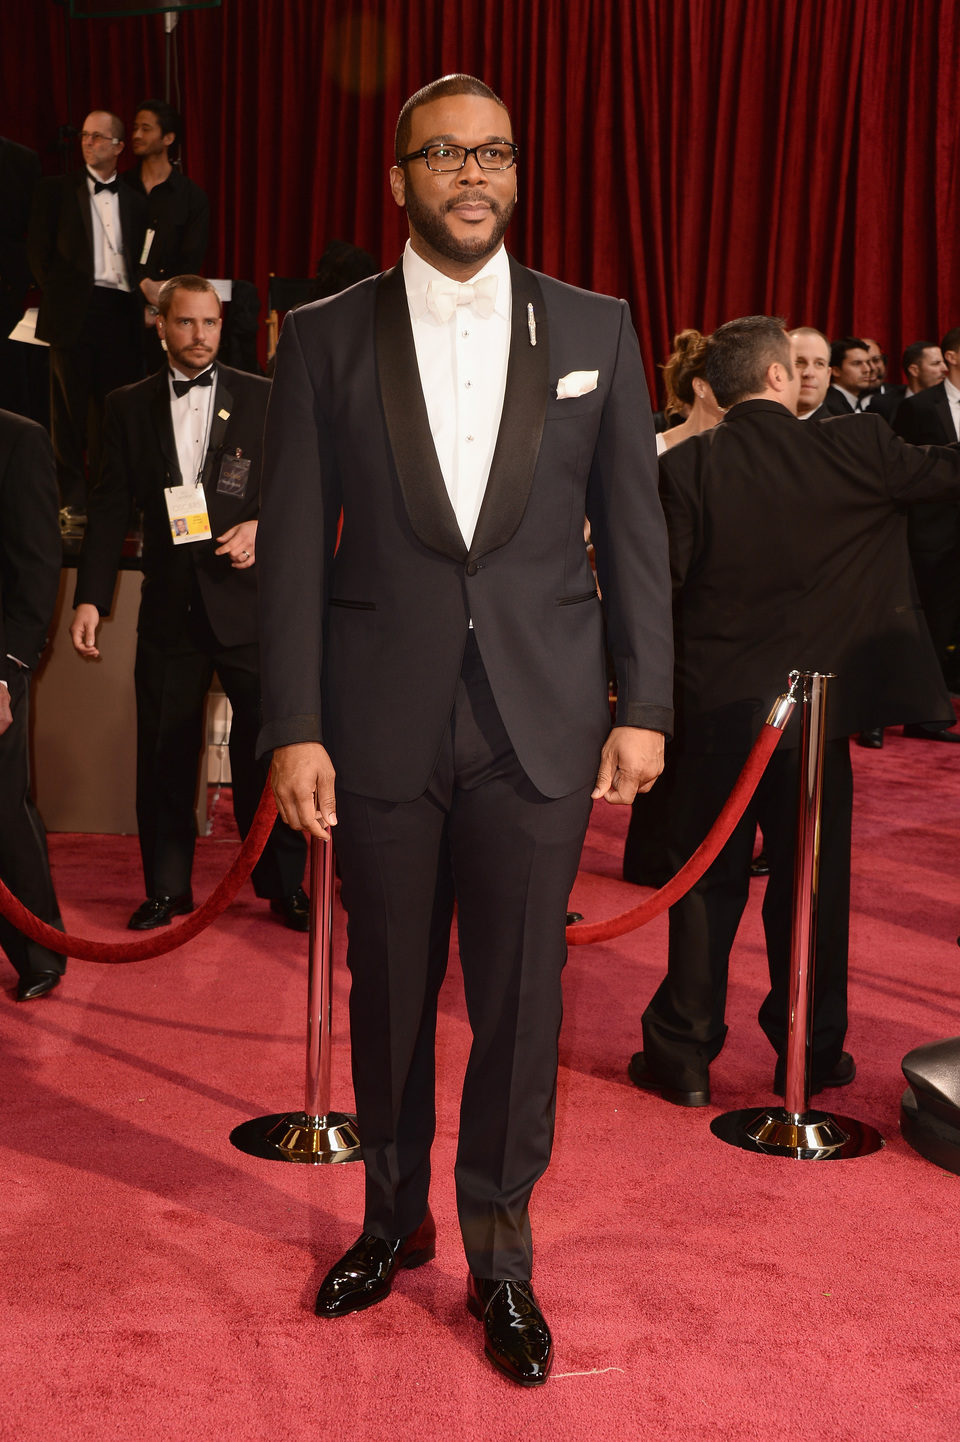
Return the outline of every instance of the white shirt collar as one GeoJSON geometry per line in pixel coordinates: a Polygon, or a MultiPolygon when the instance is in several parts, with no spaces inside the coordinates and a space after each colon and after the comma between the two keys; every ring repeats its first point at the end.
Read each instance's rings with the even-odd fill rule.
{"type": "Polygon", "coordinates": [[[833,387],[839,391],[847,400],[852,408],[856,409],[858,404],[859,398],[856,394],[848,390],[836,382],[832,382],[833,387]]]}
{"type": "Polygon", "coordinates": [[[960,390],[950,381],[949,377],[944,377],[944,387],[945,393],[952,406],[960,405],[960,390]]]}
{"type": "MultiPolygon", "coordinates": [[[[188,381],[194,379],[182,372],[168,360],[167,366],[168,376],[168,385],[170,389],[171,396],[173,396],[172,385],[173,380],[188,381]]],[[[214,371],[216,362],[211,362],[204,370],[198,373],[198,377],[206,371],[214,371]]],[[[187,397],[180,397],[176,399],[184,399],[187,397]]]]}
{"type": "Polygon", "coordinates": [[[95,192],[94,188],[97,183],[104,184],[111,184],[118,178],[118,172],[115,168],[114,173],[105,179],[98,174],[89,169],[89,167],[85,167],[89,191],[92,196],[95,192]]]}
{"type": "MultiPolygon", "coordinates": [[[[430,281],[436,279],[448,281],[448,277],[427,262],[414,251],[408,238],[402,257],[402,270],[411,316],[416,320],[428,317],[436,324],[440,324],[427,311],[426,297],[427,287],[430,281]]],[[[511,319],[511,292],[509,258],[502,244],[499,249],[471,279],[471,283],[488,275],[497,275],[498,283],[494,313],[507,320],[511,319]]]]}

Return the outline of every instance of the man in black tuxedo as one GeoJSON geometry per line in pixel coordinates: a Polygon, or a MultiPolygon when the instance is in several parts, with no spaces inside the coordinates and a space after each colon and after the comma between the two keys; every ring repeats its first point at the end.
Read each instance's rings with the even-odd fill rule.
{"type": "Polygon", "coordinates": [[[468,1306],[484,1323],[487,1356],[521,1385],[544,1382],[551,1362],[551,1337],[531,1291],[530,1194],[551,1156],[566,908],[593,796],[627,804],[656,778],[671,717],[671,645],[665,535],[656,489],[653,430],[639,350],[626,304],[573,289],[512,262],[501,244],[516,198],[515,148],[508,111],[487,86],[470,76],[449,76],[418,91],[401,111],[390,186],[411,233],[401,263],[386,273],[286,316],[268,417],[260,544],[264,727],[281,815],[320,837],[334,826],[348,922],[354,1084],[366,1175],[364,1233],[322,1282],[317,1313],[334,1318],[382,1300],[400,1267],[427,1261],[435,1249],[428,1199],[434,1114],[434,1031],[454,904],[473,1044],[464,1082],[456,1175],[460,1225],[469,1267],[468,1306]],[[610,731],[602,611],[582,538],[585,513],[595,542],[609,645],[619,678],[617,725],[610,731]]]}
{"type": "Polygon", "coordinates": [[[828,413],[825,403],[830,380],[830,344],[822,333],[812,327],[803,326],[788,332],[791,345],[792,363],[799,377],[799,390],[797,412],[798,419],[807,421],[823,419],[828,413]]]}
{"type": "Polygon", "coordinates": [[[42,293],[36,336],[50,345],[51,385],[51,428],[62,505],[69,513],[84,514],[86,507],[85,457],[91,479],[97,472],[105,395],[142,375],[142,308],[136,282],[144,232],[144,198],[118,180],[117,161],[124,147],[122,122],[112,113],[96,110],[86,117],[80,138],[85,168],[66,176],[42,178],[36,189],[28,237],[28,259],[42,293]]]}
{"type": "MultiPolygon", "coordinates": [[[[110,608],[123,543],[134,506],[143,509],[143,582],[135,676],[137,703],[137,819],[147,899],[130,918],[131,929],[150,930],[194,908],[190,884],[195,838],[194,802],[198,760],[204,748],[204,700],[215,669],[233,708],[230,749],[234,810],[241,836],[249,831],[268,772],[255,758],[259,697],[255,570],[262,434],[270,383],[215,363],[221,331],[221,304],[209,280],[186,275],[167,281],[159,293],[158,327],[170,361],[159,373],[108,397],[103,466],[90,496],[88,522],[80,562],[71,637],[80,656],[98,658],[97,627],[110,608]]],[[[252,875],[255,889],[294,930],[308,929],[308,904],[302,888],[305,842],[278,821],[252,875]]]]}
{"type": "Polygon", "coordinates": [[[947,370],[939,345],[930,341],[918,341],[907,346],[902,355],[902,369],[907,383],[903,386],[886,386],[883,393],[872,400],[870,409],[876,414],[880,414],[895,428],[895,418],[902,402],[943,381],[947,370]]]}
{"type": "Polygon", "coordinates": [[[867,408],[866,398],[871,382],[871,365],[866,341],[855,337],[846,337],[832,342],[830,355],[831,381],[824,403],[828,415],[844,415],[867,408]]]}
{"type": "MultiPolygon", "coordinates": [[[[660,460],[661,489],[670,539],[677,649],[677,732],[663,777],[669,866],[674,872],[700,844],[727,797],[773,701],[793,668],[836,672],[827,707],[816,978],[812,1040],[812,1091],[849,1082],[856,1073],[852,1057],[842,1050],[845,1033],[852,781],[848,736],[870,727],[951,715],[917,599],[906,544],[905,504],[939,496],[960,497],[960,450],[920,449],[903,444],[882,420],[867,414],[799,424],[795,415],[799,382],[779,320],[751,316],[720,327],[712,338],[704,373],[726,415],[721,425],[666,454],[660,460]]],[[[708,872],[670,912],[668,974],[643,1014],[643,1049],[629,1063],[634,1083],[682,1106],[709,1103],[709,1066],[723,1046],[727,963],[748,893],[751,851],[757,823],[762,828],[770,869],[763,909],[771,987],[760,1009],[760,1023],[778,1056],[774,1088],[782,1092],[786,1040],[799,725],[788,727],[738,828],[708,872]]]]}
{"type": "MultiPolygon", "coordinates": [[[[0,409],[0,877],[19,900],[41,920],[63,931],[49,866],[43,825],[30,794],[28,719],[30,678],[45,648],[59,587],[61,552],[56,483],[50,440],[45,430],[32,421],[0,409]]],[[[41,997],[59,984],[67,958],[31,941],[0,916],[0,943],[19,974],[18,1001],[41,997]]]]}
{"type": "MultiPolygon", "coordinates": [[[[911,508],[908,531],[911,555],[924,612],[946,680],[953,690],[960,690],[960,671],[954,646],[960,639],[960,509],[953,500],[911,508]]],[[[944,336],[940,347],[947,373],[939,383],[927,387],[901,405],[893,422],[896,432],[912,444],[955,444],[960,436],[960,327],[954,327],[944,336]]],[[[960,743],[960,733],[952,729],[927,725],[907,728],[904,733],[922,739],[960,743]]]]}

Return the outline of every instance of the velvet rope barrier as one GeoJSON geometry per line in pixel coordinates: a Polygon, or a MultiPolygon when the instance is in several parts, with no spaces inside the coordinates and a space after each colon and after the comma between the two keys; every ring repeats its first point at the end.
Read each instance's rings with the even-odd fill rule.
{"type": "Polygon", "coordinates": [[[195,937],[226,909],[250,875],[265,845],[276,818],[276,805],[269,781],[265,786],[250,830],[230,868],[205,901],[182,921],[164,930],[125,943],[112,943],[78,937],[58,930],[39,920],[0,882],[0,913],[24,934],[40,944],[62,955],[103,964],[116,964],[140,961],[167,953],[195,937]]]}
{"type": "Polygon", "coordinates": [[[568,945],[583,945],[618,937],[642,926],[677,902],[702,876],[717,857],[738,824],[782,735],[783,727],[768,721],[761,731],[728,798],[707,836],[691,857],[671,880],[640,904],[603,922],[572,924],[565,929],[568,945]]]}

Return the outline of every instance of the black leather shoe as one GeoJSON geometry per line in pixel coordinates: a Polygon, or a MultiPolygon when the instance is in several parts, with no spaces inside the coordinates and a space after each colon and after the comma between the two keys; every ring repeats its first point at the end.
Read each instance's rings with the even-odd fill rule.
{"type": "Polygon", "coordinates": [[[136,909],[128,923],[128,929],[139,930],[151,930],[169,924],[174,916],[190,913],[194,908],[192,894],[188,892],[177,896],[162,894],[149,898],[136,909]]]}
{"type": "Polygon", "coordinates": [[[271,900],[270,905],[271,912],[281,916],[285,927],[300,932],[307,932],[309,928],[309,898],[301,887],[290,895],[282,898],[271,900]]]}
{"type": "Polygon", "coordinates": [[[429,1210],[419,1228],[405,1238],[383,1239],[365,1232],[327,1274],[318,1292],[315,1307],[316,1315],[324,1317],[339,1317],[374,1305],[389,1294],[395,1273],[401,1269],[412,1269],[432,1260],[435,1255],[436,1226],[429,1210]]]}
{"type": "Polygon", "coordinates": [[[687,1090],[662,1085],[651,1072],[642,1051],[635,1054],[628,1065],[628,1075],[635,1085],[642,1090],[658,1093],[665,1100],[677,1105],[687,1107],[702,1107],[710,1104],[709,1076],[705,1082],[704,1088],[687,1090]]]}
{"type": "Polygon", "coordinates": [[[531,1284],[527,1281],[476,1278],[471,1273],[468,1278],[467,1307],[471,1314],[483,1322],[485,1334],[485,1353],[494,1366],[512,1380],[528,1388],[546,1383],[552,1364],[552,1341],[550,1331],[535,1299],[531,1284]]]}
{"type": "Polygon", "coordinates": [[[859,746],[869,749],[882,749],[884,744],[884,733],[882,728],[872,728],[860,732],[856,739],[859,746]]]}
{"type": "Polygon", "coordinates": [[[761,850],[751,861],[749,870],[751,877],[763,877],[769,875],[769,864],[765,851],[761,850]]]}
{"type": "Polygon", "coordinates": [[[903,730],[903,737],[911,739],[926,739],[932,741],[952,743],[960,743],[960,732],[952,729],[940,729],[922,725],[904,725],[903,730]]]}
{"type": "Polygon", "coordinates": [[[50,992],[59,985],[62,974],[56,971],[47,970],[45,971],[31,971],[21,976],[16,991],[16,1001],[21,1002],[38,998],[50,992]]]}
{"type": "MultiPolygon", "coordinates": [[[[810,1087],[810,1096],[826,1088],[844,1086],[850,1084],[856,1076],[856,1065],[851,1053],[842,1052],[838,1061],[829,1074],[825,1077],[815,1075],[812,1079],[810,1087]]],[[[780,1057],[776,1063],[773,1088],[775,1094],[783,1096],[785,1092],[786,1070],[786,1060],[780,1057]]]]}

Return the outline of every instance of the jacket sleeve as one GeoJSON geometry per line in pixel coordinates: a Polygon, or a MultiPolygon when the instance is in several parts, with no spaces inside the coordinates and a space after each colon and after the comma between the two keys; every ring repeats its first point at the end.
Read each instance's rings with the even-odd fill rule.
{"type": "Polygon", "coordinates": [[[58,517],[58,494],[50,438],[40,426],[24,421],[22,434],[15,440],[0,487],[0,589],[3,595],[0,616],[0,678],[7,679],[12,665],[8,655],[30,668],[36,666],[45,647],[57,599],[62,557],[62,547],[58,517]]]}

